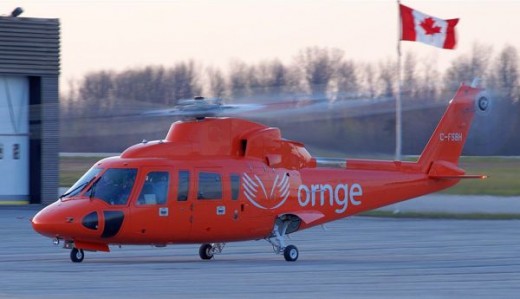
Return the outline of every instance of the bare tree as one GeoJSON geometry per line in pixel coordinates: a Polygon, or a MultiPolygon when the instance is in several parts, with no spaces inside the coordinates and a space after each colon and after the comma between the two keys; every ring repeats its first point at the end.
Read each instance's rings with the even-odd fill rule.
{"type": "Polygon", "coordinates": [[[250,77],[252,82],[250,86],[254,93],[260,95],[260,94],[270,98],[277,98],[284,97],[284,94],[289,88],[290,77],[288,68],[278,60],[260,62],[258,65],[251,69],[253,72],[250,77]]]}
{"type": "Polygon", "coordinates": [[[342,60],[344,54],[342,50],[313,47],[309,47],[301,51],[296,57],[296,64],[299,68],[303,76],[302,76],[310,92],[313,97],[326,97],[326,94],[329,83],[336,72],[338,67],[342,60]]]}
{"type": "Polygon", "coordinates": [[[211,97],[223,98],[226,94],[226,82],[221,70],[216,68],[211,68],[211,67],[206,69],[206,73],[208,82],[207,81],[208,87],[208,94],[211,97]]]}
{"type": "Polygon", "coordinates": [[[165,87],[164,83],[165,69],[161,66],[149,66],[142,69],[132,69],[124,71],[118,74],[114,75],[114,96],[120,100],[133,100],[154,103],[166,103],[165,94],[165,87]]]}
{"type": "Polygon", "coordinates": [[[165,71],[164,67],[160,66],[154,67],[147,67],[142,71],[141,78],[140,91],[139,96],[136,100],[144,101],[154,103],[164,103],[168,100],[165,99],[165,92],[166,94],[164,83],[165,75],[165,71]]]}
{"type": "Polygon", "coordinates": [[[421,59],[420,68],[417,78],[418,89],[417,90],[417,98],[424,100],[438,100],[441,87],[440,89],[441,76],[438,70],[435,57],[430,57],[421,59]]]}
{"type": "Polygon", "coordinates": [[[188,99],[201,94],[202,88],[198,80],[199,76],[194,61],[189,61],[187,62],[183,62],[176,64],[173,68],[169,70],[168,79],[166,80],[170,81],[170,91],[173,102],[172,104],[176,104],[179,99],[188,99]]]}
{"type": "Polygon", "coordinates": [[[113,88],[113,74],[107,71],[96,72],[87,74],[80,85],[79,92],[79,97],[84,101],[88,101],[88,103],[83,103],[86,114],[92,111],[95,111],[99,113],[107,110],[112,106],[111,99],[113,88]]]}
{"type": "Polygon", "coordinates": [[[267,67],[266,74],[265,82],[268,92],[280,93],[285,89],[289,82],[289,71],[287,67],[278,60],[273,60],[267,64],[266,69],[267,67]]]}
{"type": "Polygon", "coordinates": [[[360,73],[362,80],[362,86],[361,90],[363,90],[363,93],[370,98],[374,98],[376,95],[376,73],[374,65],[372,64],[365,63],[361,68],[361,72],[360,73]]]}
{"type": "Polygon", "coordinates": [[[359,81],[357,72],[357,68],[353,61],[344,61],[337,67],[337,71],[334,80],[336,87],[336,98],[340,100],[352,98],[358,96],[359,92],[359,81]]]}
{"type": "Polygon", "coordinates": [[[511,46],[506,46],[501,51],[495,61],[493,69],[491,84],[496,88],[500,90],[509,101],[514,102],[519,101],[519,76],[518,53],[517,49],[511,46]]]}
{"type": "Polygon", "coordinates": [[[492,47],[486,45],[475,43],[470,54],[466,54],[459,57],[454,60],[445,75],[445,87],[449,90],[455,90],[459,86],[461,82],[470,82],[475,78],[486,79],[488,72],[490,59],[492,51],[492,47]]]}
{"type": "Polygon", "coordinates": [[[417,59],[415,55],[411,53],[406,53],[404,59],[402,71],[402,88],[401,93],[411,98],[416,98],[419,87],[418,84],[417,63],[417,59]]]}
{"type": "Polygon", "coordinates": [[[386,61],[379,63],[379,73],[378,78],[379,92],[382,96],[387,97],[394,97],[394,88],[397,80],[396,75],[396,63],[388,58],[386,61]]]}
{"type": "Polygon", "coordinates": [[[249,94],[249,75],[250,75],[249,71],[250,67],[241,61],[232,61],[230,67],[228,84],[229,82],[229,88],[230,97],[234,98],[238,98],[243,97],[249,94]]]}
{"type": "Polygon", "coordinates": [[[66,94],[60,94],[60,111],[61,115],[65,117],[74,116],[80,115],[80,109],[74,109],[78,104],[78,86],[77,88],[78,82],[75,80],[70,79],[66,81],[68,87],[66,94]]]}
{"type": "Polygon", "coordinates": [[[82,98],[105,98],[109,97],[111,91],[113,86],[112,81],[112,76],[110,72],[105,71],[96,72],[90,73],[85,76],[80,88],[79,93],[82,98]]]}

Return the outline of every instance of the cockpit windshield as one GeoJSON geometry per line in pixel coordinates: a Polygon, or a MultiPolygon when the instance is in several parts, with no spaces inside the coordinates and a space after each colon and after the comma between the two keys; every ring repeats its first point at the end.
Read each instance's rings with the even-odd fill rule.
{"type": "Polygon", "coordinates": [[[79,180],[62,195],[59,197],[61,198],[74,196],[80,193],[96,176],[96,175],[102,171],[102,168],[99,168],[93,167],[87,171],[79,180]]]}
{"type": "Polygon", "coordinates": [[[92,186],[88,191],[88,195],[92,198],[98,198],[112,205],[123,205],[127,203],[129,196],[134,184],[137,173],[137,169],[129,168],[113,168],[105,171],[102,175],[92,186]]]}

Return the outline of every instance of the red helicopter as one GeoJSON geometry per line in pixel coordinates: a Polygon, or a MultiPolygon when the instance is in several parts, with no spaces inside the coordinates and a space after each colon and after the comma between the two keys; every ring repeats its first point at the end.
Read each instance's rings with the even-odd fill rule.
{"type": "Polygon", "coordinates": [[[194,243],[202,244],[198,253],[202,259],[209,259],[222,252],[225,242],[265,239],[272,245],[276,254],[283,254],[286,261],[296,261],[300,255],[297,246],[286,244],[286,235],[342,218],[451,187],[464,178],[484,178],[480,175],[467,175],[457,165],[475,113],[488,110],[489,101],[482,89],[464,84],[459,88],[422,153],[416,162],[345,159],[324,159],[312,157],[302,143],[283,139],[279,129],[237,118],[213,117],[221,108],[220,103],[208,103],[199,99],[185,102],[180,111],[193,116],[190,120],[174,122],[164,140],[143,142],[127,149],[119,156],[104,159],[96,163],[64,194],[57,201],[43,209],[32,218],[32,226],[36,232],[54,239],[55,244],[64,243],[64,247],[71,249],[70,256],[72,262],[83,262],[85,251],[109,251],[109,245],[146,244],[157,246],[194,243]]]}

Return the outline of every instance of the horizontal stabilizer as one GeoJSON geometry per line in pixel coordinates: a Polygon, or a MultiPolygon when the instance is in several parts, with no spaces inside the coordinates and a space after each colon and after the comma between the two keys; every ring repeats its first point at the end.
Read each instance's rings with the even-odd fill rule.
{"type": "Polygon", "coordinates": [[[484,175],[466,175],[464,170],[460,169],[454,163],[445,161],[434,161],[428,173],[429,178],[436,179],[484,179],[488,177],[484,175]]]}
{"type": "Polygon", "coordinates": [[[485,175],[429,175],[429,178],[436,179],[485,179],[488,177],[485,175]]]}

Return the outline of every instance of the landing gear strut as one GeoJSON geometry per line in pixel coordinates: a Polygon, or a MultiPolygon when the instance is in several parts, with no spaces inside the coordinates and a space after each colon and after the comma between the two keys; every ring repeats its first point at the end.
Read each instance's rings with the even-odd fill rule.
{"type": "Polygon", "coordinates": [[[299,252],[296,246],[292,245],[286,245],[285,240],[285,235],[290,232],[295,231],[294,229],[295,223],[299,226],[299,222],[295,222],[294,219],[289,218],[285,219],[278,218],[274,226],[273,231],[270,236],[266,239],[273,247],[273,251],[277,254],[283,254],[286,261],[293,262],[297,260],[299,256],[299,252]]]}
{"type": "Polygon", "coordinates": [[[225,245],[225,243],[214,243],[208,244],[210,243],[205,243],[200,246],[199,250],[199,254],[200,258],[204,260],[208,260],[213,258],[215,254],[220,254],[222,251],[225,245]]]}
{"type": "Polygon", "coordinates": [[[84,256],[84,251],[81,249],[73,248],[71,251],[70,255],[71,261],[75,263],[79,263],[83,261],[85,254],[84,256]]]}

